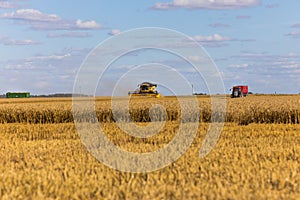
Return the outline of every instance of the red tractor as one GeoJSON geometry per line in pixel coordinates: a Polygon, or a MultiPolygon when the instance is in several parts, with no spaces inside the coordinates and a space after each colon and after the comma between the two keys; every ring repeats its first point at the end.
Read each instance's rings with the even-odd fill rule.
{"type": "Polygon", "coordinates": [[[232,91],[231,98],[244,97],[248,95],[248,86],[233,86],[232,91]]]}

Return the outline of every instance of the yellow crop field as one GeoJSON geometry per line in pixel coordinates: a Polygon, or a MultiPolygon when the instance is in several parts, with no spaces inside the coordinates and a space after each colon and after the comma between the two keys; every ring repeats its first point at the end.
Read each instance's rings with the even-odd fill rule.
{"type": "MultiPolygon", "coordinates": [[[[177,160],[164,168],[151,172],[139,173],[121,172],[107,166],[92,156],[81,141],[75,126],[72,110],[72,99],[66,98],[0,99],[0,199],[300,199],[300,95],[273,96],[269,95],[257,96],[253,95],[245,98],[227,99],[226,118],[225,123],[221,136],[211,152],[205,158],[199,158],[199,152],[210,124],[211,112],[211,101],[209,97],[198,97],[200,114],[199,123],[196,135],[189,149],[177,160]]],[[[149,112],[151,107],[158,104],[165,108],[167,118],[157,118],[157,121],[166,120],[165,124],[158,134],[147,138],[137,138],[124,133],[118,126],[111,111],[111,98],[95,98],[95,105],[96,115],[102,129],[110,141],[121,149],[132,152],[143,153],[155,151],[167,145],[175,136],[178,131],[181,117],[179,104],[175,97],[164,97],[159,99],[151,98],[134,98],[130,100],[129,107],[130,116],[137,126],[144,127],[151,123],[151,118],[149,112]]],[[[191,107],[189,117],[194,119],[194,111],[191,107]]],[[[186,123],[197,123],[192,120],[187,119],[186,123]]],[[[121,105],[123,99],[114,100],[121,105]]],[[[119,109],[120,115],[127,110],[119,109]]],[[[88,117],[85,122],[89,123],[88,117]]]]}

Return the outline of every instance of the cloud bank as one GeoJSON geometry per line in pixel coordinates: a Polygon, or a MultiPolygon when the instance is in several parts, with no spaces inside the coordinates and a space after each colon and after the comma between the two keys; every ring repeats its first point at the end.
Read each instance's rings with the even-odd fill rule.
{"type": "Polygon", "coordinates": [[[5,1],[0,0],[0,8],[3,9],[9,9],[18,7],[18,5],[16,4],[11,3],[11,1],[7,1],[3,0],[5,1]]]}
{"type": "Polygon", "coordinates": [[[80,19],[74,20],[66,20],[55,14],[46,14],[41,12],[41,11],[33,9],[20,9],[16,11],[8,13],[3,13],[1,16],[2,19],[14,20],[24,24],[29,25],[31,29],[44,30],[90,30],[101,29],[103,26],[95,21],[93,20],[87,20],[85,21],[80,19]]]}
{"type": "Polygon", "coordinates": [[[7,37],[0,36],[0,44],[8,46],[26,45],[37,45],[42,43],[29,39],[27,39],[21,40],[11,39],[7,37]]]}
{"type": "Polygon", "coordinates": [[[160,2],[156,3],[153,7],[150,7],[155,10],[167,10],[180,8],[191,9],[207,9],[220,10],[239,9],[247,7],[252,7],[257,5],[261,2],[258,0],[174,0],[171,2],[160,2]]]}

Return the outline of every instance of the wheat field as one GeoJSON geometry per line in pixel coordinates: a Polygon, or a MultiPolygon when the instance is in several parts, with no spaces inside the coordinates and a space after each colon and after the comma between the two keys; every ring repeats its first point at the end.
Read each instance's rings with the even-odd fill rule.
{"type": "MultiPolygon", "coordinates": [[[[195,139],[186,153],[176,161],[163,169],[148,173],[136,173],[120,172],[108,167],[97,160],[87,151],[80,139],[76,130],[72,113],[72,101],[68,98],[60,98],[0,99],[0,199],[300,199],[300,95],[294,95],[276,96],[266,95],[234,99],[227,98],[226,122],[221,135],[214,149],[205,158],[199,158],[199,151],[209,126],[211,115],[210,97],[198,97],[200,111],[199,126],[195,139]]],[[[110,98],[97,98],[95,105],[97,118],[101,127],[114,144],[125,150],[135,152],[150,152],[162,148],[171,141],[178,131],[180,119],[180,107],[175,97],[165,97],[160,99],[148,98],[135,98],[130,100],[130,113],[133,121],[139,126],[145,126],[150,123],[149,110],[154,104],[159,104],[166,108],[166,122],[160,133],[148,138],[137,138],[127,135],[118,128],[110,108],[110,98]]],[[[194,111],[191,110],[191,119],[194,111]]]]}

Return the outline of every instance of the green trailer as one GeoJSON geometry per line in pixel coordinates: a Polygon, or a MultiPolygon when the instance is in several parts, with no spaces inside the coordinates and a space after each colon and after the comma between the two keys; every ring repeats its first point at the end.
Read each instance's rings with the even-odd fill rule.
{"type": "Polygon", "coordinates": [[[6,95],[7,98],[29,98],[30,97],[30,93],[28,92],[7,92],[6,95]]]}

